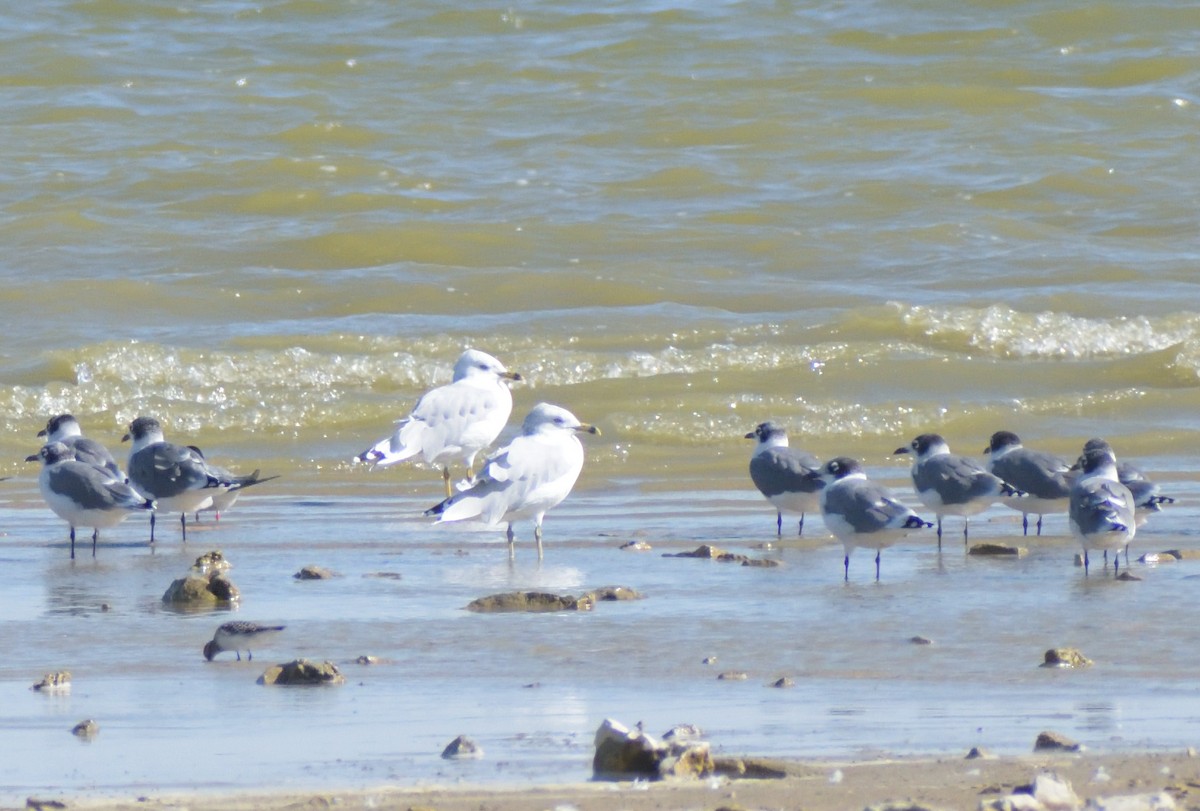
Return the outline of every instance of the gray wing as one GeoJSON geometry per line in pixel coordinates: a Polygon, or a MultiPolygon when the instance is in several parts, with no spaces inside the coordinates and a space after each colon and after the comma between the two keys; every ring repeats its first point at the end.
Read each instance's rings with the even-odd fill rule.
{"type": "Polygon", "coordinates": [[[1120,481],[1128,486],[1130,482],[1137,481],[1142,481],[1146,479],[1144,471],[1134,464],[1129,462],[1118,462],[1118,477],[1120,481]]]}
{"type": "Polygon", "coordinates": [[[1066,476],[1069,464],[1052,454],[1020,448],[991,461],[991,471],[1013,487],[1039,499],[1060,499],[1068,497],[1070,493],[1070,485],[1066,476]]]}
{"type": "Polygon", "coordinates": [[[1159,511],[1162,504],[1174,503],[1174,498],[1162,495],[1158,483],[1145,479],[1136,479],[1128,481],[1122,480],[1123,484],[1128,488],[1138,509],[1153,511],[1159,511]]]}
{"type": "Polygon", "coordinates": [[[911,510],[896,500],[882,487],[867,480],[844,480],[836,486],[825,490],[825,511],[839,514],[857,533],[868,533],[882,530],[903,517],[911,514],[911,510]]]}
{"type": "Polygon", "coordinates": [[[162,442],[150,445],[132,455],[129,461],[129,477],[138,489],[155,498],[170,498],[192,490],[219,485],[218,481],[210,475],[204,459],[188,447],[162,442]]]}
{"type": "Polygon", "coordinates": [[[1081,482],[1072,494],[1070,506],[1070,517],[1085,535],[1131,528],[1135,525],[1133,498],[1128,488],[1118,482],[1102,479],[1095,479],[1081,482]]]}
{"type": "Polygon", "coordinates": [[[74,453],[74,458],[78,461],[98,467],[106,470],[114,476],[120,478],[122,474],[111,452],[100,442],[81,436],[72,436],[62,440],[74,453]]]}
{"type": "Polygon", "coordinates": [[[751,458],[749,467],[752,480],[758,489],[767,497],[786,493],[814,493],[820,490],[824,485],[821,479],[812,475],[820,466],[819,461],[810,454],[786,448],[772,448],[751,458]]]}
{"type": "Polygon", "coordinates": [[[915,467],[913,475],[914,483],[919,492],[934,490],[940,495],[943,504],[948,505],[964,504],[976,499],[999,494],[1003,483],[1000,478],[984,469],[980,464],[969,458],[952,454],[943,454],[929,459],[915,467]]]}
{"type": "Polygon", "coordinates": [[[81,508],[91,510],[136,509],[148,506],[146,499],[125,483],[108,475],[105,471],[86,463],[75,460],[69,460],[53,467],[48,473],[49,490],[72,499],[81,508]]]}

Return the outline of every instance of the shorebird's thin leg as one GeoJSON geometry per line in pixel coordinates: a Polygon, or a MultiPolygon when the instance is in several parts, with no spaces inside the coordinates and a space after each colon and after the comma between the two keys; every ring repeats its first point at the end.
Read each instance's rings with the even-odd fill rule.
{"type": "Polygon", "coordinates": [[[1041,536],[1042,532],[1042,528],[1043,516],[1039,513],[1036,529],[1037,527],[1037,536],[1041,536]]]}
{"type": "Polygon", "coordinates": [[[847,553],[844,558],[844,580],[848,583],[848,574],[849,556],[847,553]]]}
{"type": "Polygon", "coordinates": [[[154,545],[155,539],[155,534],[156,514],[152,510],[150,520],[151,528],[151,532],[150,543],[154,545]]]}
{"type": "Polygon", "coordinates": [[[74,526],[70,526],[70,556],[73,561],[75,557],[75,530],[74,526]]]}
{"type": "Polygon", "coordinates": [[[182,541],[186,544],[186,513],[181,513],[181,519],[182,541]]]}
{"type": "Polygon", "coordinates": [[[798,536],[802,536],[803,534],[805,516],[802,512],[799,521],[798,536]]]}
{"type": "Polygon", "coordinates": [[[93,537],[93,558],[97,557],[96,556],[96,552],[98,540],[99,533],[98,528],[94,528],[93,537]]]}
{"type": "Polygon", "coordinates": [[[876,579],[877,583],[880,579],[880,550],[877,549],[877,552],[875,557],[876,579]]]}
{"type": "Polygon", "coordinates": [[[537,549],[537,554],[539,561],[543,559],[543,553],[542,530],[540,523],[539,524],[535,524],[534,531],[537,549]]]}
{"type": "Polygon", "coordinates": [[[446,494],[447,499],[448,498],[452,497],[453,493],[450,481],[450,474],[448,466],[443,466],[443,476],[446,494]]]}
{"type": "Polygon", "coordinates": [[[782,537],[782,515],[781,511],[777,511],[777,537],[782,537]]]}
{"type": "Polygon", "coordinates": [[[514,539],[515,537],[512,523],[509,523],[507,528],[506,535],[508,546],[510,560],[515,557],[515,552],[514,539]]]}

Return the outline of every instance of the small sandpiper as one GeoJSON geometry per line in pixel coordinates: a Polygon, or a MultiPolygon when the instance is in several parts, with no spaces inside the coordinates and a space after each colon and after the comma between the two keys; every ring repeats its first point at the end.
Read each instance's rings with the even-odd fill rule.
{"type": "Polygon", "coordinates": [[[269,626],[247,621],[233,621],[222,624],[217,629],[212,640],[206,643],[202,653],[209,662],[218,654],[224,651],[234,651],[239,662],[241,658],[240,651],[246,649],[248,660],[252,660],[251,645],[258,646],[262,642],[270,639],[286,627],[282,625],[269,626]]]}

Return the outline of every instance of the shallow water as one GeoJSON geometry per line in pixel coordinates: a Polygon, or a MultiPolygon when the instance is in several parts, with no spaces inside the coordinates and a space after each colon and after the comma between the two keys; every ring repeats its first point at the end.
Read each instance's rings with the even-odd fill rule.
{"type": "MultiPolygon", "coordinates": [[[[1194,563],[1135,568],[1141,583],[1082,576],[1060,517],[1019,562],[966,558],[957,540],[915,539],[885,552],[878,586],[861,549],[843,585],[839,551],[813,517],[805,540],[767,551],[775,516],[748,484],[746,430],[771,417],[814,454],[859,456],[873,473],[907,494],[905,465],[887,454],[919,433],[938,430],[957,452],[978,453],[1000,427],[1068,458],[1096,434],[1150,469],[1179,501],[1139,532],[1134,552],[1194,546],[1200,429],[1200,306],[1195,272],[1197,12],[1171,4],[724,3],[574,4],[223,2],[194,8],[128,0],[54,1],[29,14],[1,10],[4,169],[0,174],[0,477],[0,557],[9,576],[0,592],[0,752],[0,800],[44,790],[138,792],[169,788],[586,778],[592,732],[609,715],[661,732],[675,722],[699,723],[723,750],[812,755],[957,752],[974,743],[1021,753],[1043,727],[1059,728],[1097,748],[1180,746],[1196,742],[1194,596],[1194,563]],[[548,399],[601,426],[575,494],[547,519],[548,557],[538,567],[525,541],[511,567],[497,534],[429,525],[418,514],[437,499],[441,482],[426,468],[368,472],[349,463],[473,344],[526,376],[514,389],[515,417],[548,399]],[[140,521],[107,532],[99,556],[67,560],[64,525],[41,505],[28,455],[47,417],[66,410],[113,447],[132,417],[148,413],[225,465],[282,474],[181,547],[169,530],[151,551],[140,521]],[[205,664],[198,651],[224,615],[177,615],[158,602],[165,587],[210,546],[226,551],[244,597],[237,617],[288,623],[288,632],[255,662],[205,664]],[[647,599],[575,616],[474,616],[461,608],[477,595],[519,587],[576,591],[615,582],[640,589],[647,599]],[[257,688],[260,663],[300,655],[345,662],[346,687],[311,692],[257,688]],[[660,557],[704,542],[781,560],[775,570],[660,557]],[[1081,673],[1038,669],[1042,651],[1075,644],[1097,663],[1081,673]],[[436,754],[460,731],[478,738],[489,755],[480,763],[446,764],[436,754]],[[76,677],[69,697],[28,692],[42,672],[67,667],[76,677]],[[334,582],[296,583],[289,575],[309,562],[341,571],[334,582]],[[102,726],[94,742],[78,745],[66,730],[89,715],[102,726]],[[616,548],[635,536],[656,547],[640,556],[616,548]],[[386,660],[367,669],[348,662],[367,652],[386,660]],[[746,682],[717,681],[723,669],[747,670],[746,682]],[[783,674],[797,681],[790,691],[764,687],[783,674]]],[[[976,540],[1016,536],[1016,515],[995,507],[974,523],[976,540]]]]}
{"type": "MultiPolygon", "coordinates": [[[[719,751],[816,757],[961,752],[975,744],[1019,755],[1043,729],[1055,728],[1099,750],[1184,747],[1194,742],[1200,720],[1191,690],[1200,636],[1180,615],[1195,598],[1195,564],[1131,565],[1141,582],[1122,582],[1072,565],[1076,547],[1055,516],[1021,560],[969,558],[950,527],[940,554],[931,536],[883,551],[881,582],[875,583],[869,554],[852,555],[849,584],[841,581],[841,548],[810,518],[809,537],[762,547],[773,535],[773,514],[743,490],[692,492],[643,493],[625,513],[629,483],[577,494],[547,519],[547,556],[539,565],[527,538],[510,563],[500,533],[428,525],[414,518],[422,501],[386,496],[391,487],[364,473],[361,493],[314,499],[284,494],[248,496],[218,523],[202,522],[182,545],[175,530],[148,549],[144,523],[126,522],[98,552],[68,561],[59,521],[35,509],[5,509],[5,568],[21,574],[5,592],[3,707],[0,795],[11,801],[50,788],[124,794],[166,789],[584,780],[590,776],[591,734],[609,715],[660,732],[679,722],[701,725],[719,751]],[[206,664],[199,650],[227,612],[175,613],[158,598],[201,550],[224,549],[243,598],[236,617],[288,624],[287,630],[250,662],[225,654],[206,664]],[[634,587],[645,596],[640,602],[600,603],[591,613],[479,615],[463,610],[477,596],[514,589],[575,593],[611,583],[634,587]],[[267,664],[301,656],[338,662],[348,683],[335,689],[265,688],[254,683],[267,664]],[[702,543],[780,562],[776,569],[664,556],[702,543]],[[1096,664],[1080,672],[1038,668],[1045,648],[1065,645],[1080,647],[1096,664]],[[486,759],[466,765],[439,760],[440,749],[459,733],[482,744],[486,759]],[[28,689],[38,674],[65,667],[75,685],[67,696],[41,695],[28,689]],[[91,743],[73,741],[67,730],[83,718],[96,718],[102,730],[91,743]],[[291,575],[310,562],[336,570],[330,581],[296,581],[291,575]],[[641,553],[618,549],[631,536],[654,546],[641,553]],[[745,671],[746,681],[719,680],[726,671],[745,671]],[[368,653],[382,661],[369,667],[353,661],[368,653]],[[784,676],[796,682],[789,690],[770,686],[784,676]]],[[[1193,509],[1183,508],[1158,515],[1149,548],[1197,547],[1193,509]]],[[[996,507],[973,524],[977,539],[1020,541],[1016,514],[996,507]]],[[[1180,496],[1194,502],[1196,484],[1181,483],[1180,496]]]]}

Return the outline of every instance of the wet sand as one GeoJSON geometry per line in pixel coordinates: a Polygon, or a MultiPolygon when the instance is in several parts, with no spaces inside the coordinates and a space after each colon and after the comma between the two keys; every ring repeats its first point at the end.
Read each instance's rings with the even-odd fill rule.
{"type": "Polygon", "coordinates": [[[655,783],[597,782],[531,786],[471,786],[408,788],[383,786],[367,791],[277,792],[224,794],[193,793],[119,798],[57,797],[73,808],[113,811],[187,808],[193,811],[263,811],[335,807],[343,809],[432,809],[439,811],[523,811],[527,809],[572,809],[579,811],[674,809],[757,809],[802,808],[808,811],[842,811],[909,800],[929,808],[971,809],[988,800],[1014,793],[1043,773],[1052,773],[1071,784],[1081,803],[1096,798],[1169,792],[1180,809],[1200,806],[1200,759],[1193,751],[1125,754],[1057,753],[1017,757],[973,759],[954,758],[865,761],[768,761],[787,776],[770,779],[718,779],[655,783]]]}

